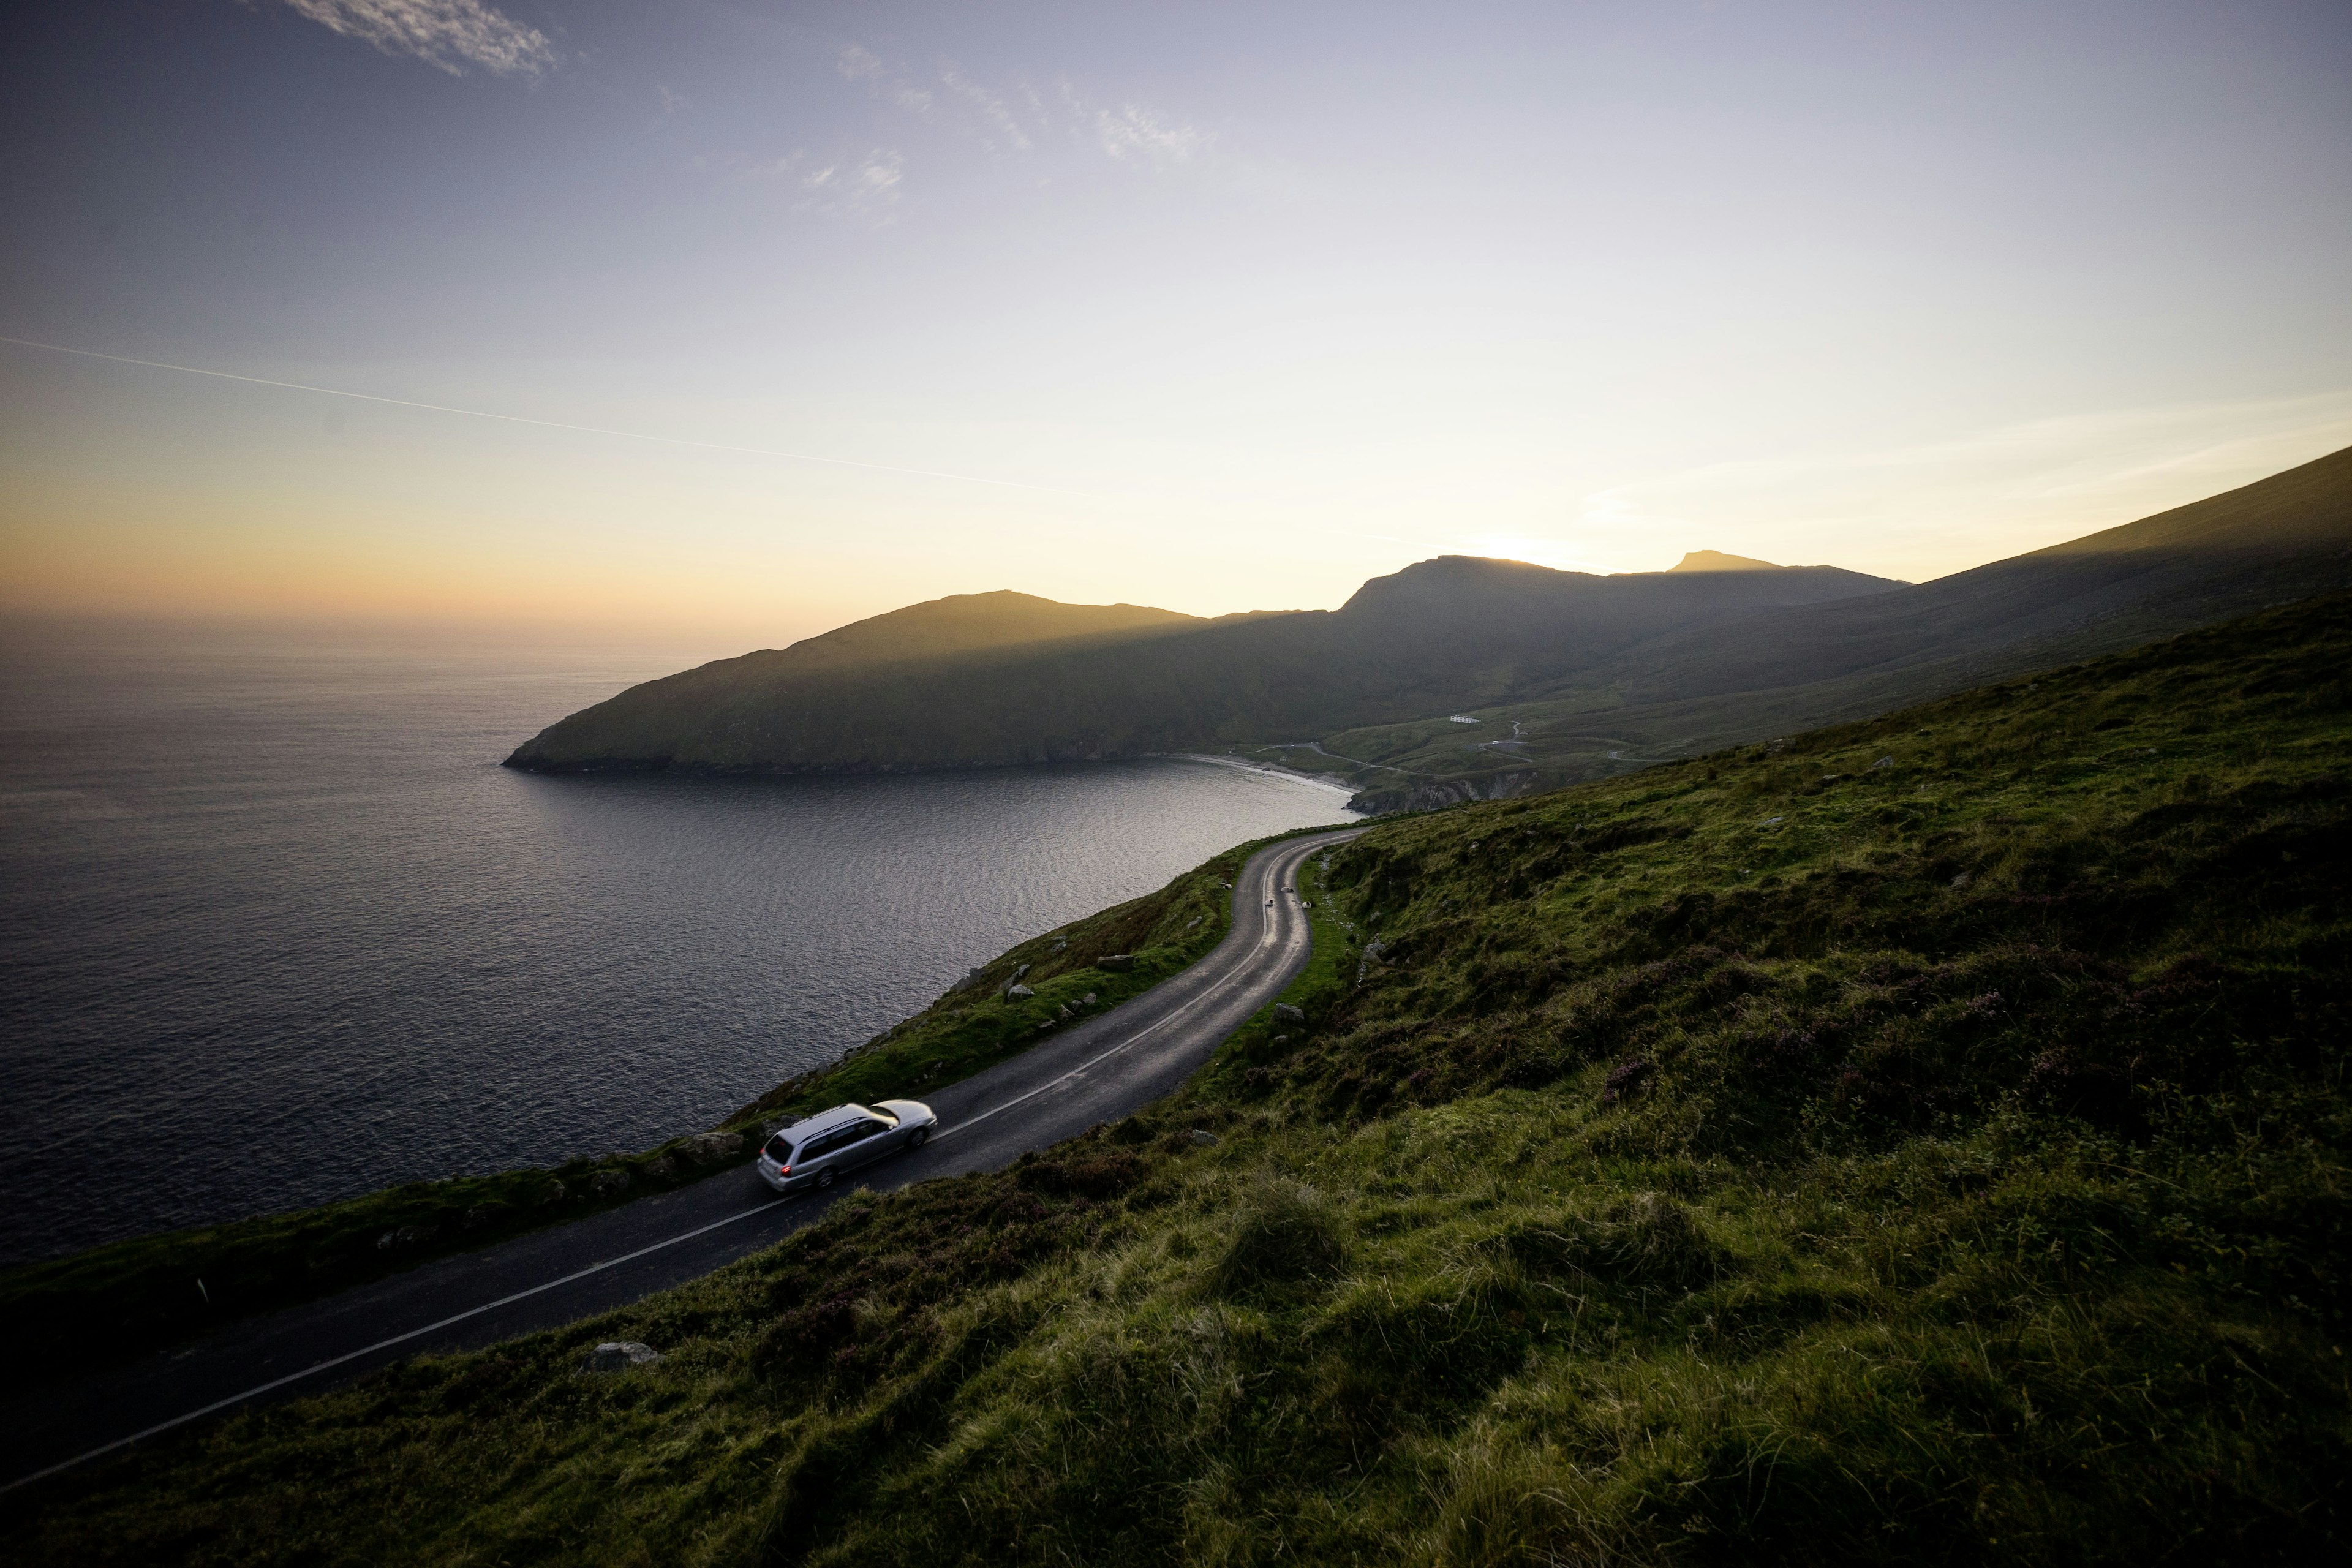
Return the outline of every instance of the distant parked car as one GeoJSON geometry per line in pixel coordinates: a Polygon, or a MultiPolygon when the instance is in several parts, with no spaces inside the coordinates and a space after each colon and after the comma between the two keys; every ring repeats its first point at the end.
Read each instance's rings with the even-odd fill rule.
{"type": "Polygon", "coordinates": [[[775,1133],[761,1152],[756,1167],[762,1181],[780,1194],[831,1186],[838,1175],[896,1151],[920,1147],[932,1133],[938,1120],[928,1105],[906,1100],[884,1100],[870,1108],[853,1103],[829,1109],[775,1133]]]}

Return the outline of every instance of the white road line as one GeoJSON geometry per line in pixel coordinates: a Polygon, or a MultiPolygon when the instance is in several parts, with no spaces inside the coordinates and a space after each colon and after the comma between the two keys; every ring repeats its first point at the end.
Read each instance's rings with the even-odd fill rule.
{"type": "Polygon", "coordinates": [[[148,1427],[41,1469],[0,1484],[1,1494],[334,1367],[598,1273],[773,1209],[791,1199],[780,1197],[712,1223],[499,1299],[319,1363],[148,1427]]]}
{"type": "MultiPolygon", "coordinates": [[[[943,1139],[1052,1090],[1114,1056],[1122,1053],[1217,994],[1225,980],[1243,965],[1237,963],[1224,974],[1204,987],[1201,994],[1123,1041],[1055,1079],[1014,1099],[970,1118],[934,1135],[934,1140],[943,1139]]],[[[1277,930],[1277,921],[1267,921],[1256,945],[1248,957],[1254,958],[1266,947],[1277,930]]],[[[1278,896],[1283,879],[1278,869],[1274,883],[1278,896]]]]}
{"type": "MultiPolygon", "coordinates": [[[[707,1225],[361,1348],[313,1364],[119,1438],[40,1469],[0,1484],[3,1494],[328,1370],[632,1261],[772,1210],[792,1199],[780,1197],[707,1225]]],[[[1129,1048],[1214,995],[1234,971],[1230,969],[1197,996],[1118,1044],[1045,1085],[933,1135],[933,1142],[1026,1102],[1129,1048]]],[[[1275,934],[1277,922],[1268,921],[1250,958],[1262,952],[1275,934]]],[[[1269,868],[1277,896],[1289,868],[1278,860],[1269,868]]]]}

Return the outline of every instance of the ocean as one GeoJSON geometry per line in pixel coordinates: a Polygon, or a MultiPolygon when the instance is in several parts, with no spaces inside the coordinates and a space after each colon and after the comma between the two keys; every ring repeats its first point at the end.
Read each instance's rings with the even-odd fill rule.
{"type": "Polygon", "coordinates": [[[969,967],[1029,935],[1143,892],[1234,842],[1349,818],[1342,791],[1287,775],[1183,758],[895,776],[748,781],[528,776],[497,765],[510,747],[565,713],[688,660],[642,652],[419,648],[239,633],[10,628],[0,663],[0,1159],[15,1190],[0,1212],[0,1264],[59,1255],[121,1237],[304,1206],[410,1180],[549,1163],[694,1131],[927,1004],[969,967]]]}

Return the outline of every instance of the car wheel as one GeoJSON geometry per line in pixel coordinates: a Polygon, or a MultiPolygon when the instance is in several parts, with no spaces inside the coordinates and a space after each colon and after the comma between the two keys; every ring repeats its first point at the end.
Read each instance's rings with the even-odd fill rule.
{"type": "Polygon", "coordinates": [[[821,1190],[828,1188],[835,1183],[835,1173],[833,1169],[828,1168],[819,1172],[815,1178],[815,1186],[821,1190]]]}
{"type": "Polygon", "coordinates": [[[926,1126],[918,1128],[909,1134],[906,1146],[910,1150],[919,1149],[928,1140],[931,1130],[926,1126]]]}

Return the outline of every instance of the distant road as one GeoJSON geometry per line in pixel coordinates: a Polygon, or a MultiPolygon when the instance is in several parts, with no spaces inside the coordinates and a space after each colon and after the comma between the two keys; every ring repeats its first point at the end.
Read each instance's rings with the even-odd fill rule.
{"type": "Polygon", "coordinates": [[[1199,963],[1114,1009],[1055,1033],[1023,1054],[930,1095],[941,1128],[922,1150],[887,1159],[821,1193],[779,1199],[743,1166],[665,1194],[228,1328],[211,1337],[0,1410],[0,1490],[121,1447],[142,1437],[256,1401],[299,1396],[414,1354],[470,1349],[579,1321],[708,1273],[812,1223],[845,1194],[866,1187],[890,1191],[932,1176],[1002,1169],[1019,1157],[1128,1115],[1176,1089],[1242,1024],[1282,992],[1310,956],[1309,921],[1296,895],[1296,870],[1311,855],[1364,831],[1358,827],[1287,840],[1255,855],[1236,879],[1231,931],[1199,963]]]}

